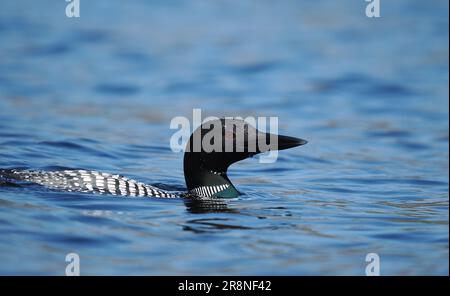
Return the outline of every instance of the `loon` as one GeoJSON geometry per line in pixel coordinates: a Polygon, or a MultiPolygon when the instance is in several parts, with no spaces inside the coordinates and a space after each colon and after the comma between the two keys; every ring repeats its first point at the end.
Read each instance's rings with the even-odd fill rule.
{"type": "Polygon", "coordinates": [[[240,119],[226,119],[222,118],[205,122],[194,131],[187,142],[183,161],[185,180],[188,192],[184,193],[164,190],[120,175],[88,170],[74,170],[40,171],[13,169],[0,169],[0,179],[15,181],[21,181],[34,183],[52,189],[67,191],[106,194],[135,197],[178,198],[208,199],[213,198],[235,198],[240,194],[227,176],[227,171],[230,165],[239,161],[253,156],[257,154],[273,150],[282,150],[306,144],[306,140],[292,137],[261,132],[245,121],[240,119]],[[219,149],[208,150],[202,145],[196,146],[196,141],[202,143],[207,142],[219,149]],[[267,138],[276,139],[275,144],[271,143],[267,144],[267,138]],[[234,150],[227,150],[226,143],[231,143],[234,150]]]}

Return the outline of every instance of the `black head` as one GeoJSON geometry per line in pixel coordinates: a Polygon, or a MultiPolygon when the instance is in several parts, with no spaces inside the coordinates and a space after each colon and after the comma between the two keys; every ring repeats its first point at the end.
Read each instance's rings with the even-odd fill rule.
{"type": "Polygon", "coordinates": [[[307,141],[297,138],[261,132],[244,120],[234,119],[219,119],[206,122],[196,129],[188,141],[184,157],[184,173],[187,187],[190,192],[197,195],[207,197],[235,197],[239,194],[227,176],[227,170],[230,165],[234,163],[260,153],[275,150],[282,150],[306,144],[307,141]]]}

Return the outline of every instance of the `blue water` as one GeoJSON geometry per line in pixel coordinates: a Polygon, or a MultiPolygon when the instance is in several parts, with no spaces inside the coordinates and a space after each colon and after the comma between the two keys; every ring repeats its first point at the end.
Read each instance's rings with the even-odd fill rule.
{"type": "Polygon", "coordinates": [[[449,94],[448,1],[381,1],[381,19],[369,19],[364,15],[366,1],[125,1],[81,1],[81,18],[72,20],[65,16],[65,1],[27,1],[5,0],[0,7],[0,168],[20,167],[50,170],[60,167],[81,168],[116,173],[171,190],[185,190],[181,154],[170,151],[170,120],[176,116],[192,116],[192,108],[202,108],[203,116],[279,116],[279,133],[308,139],[308,145],[280,152],[277,163],[263,164],[252,158],[232,166],[229,177],[244,195],[220,204],[174,200],[136,199],[53,191],[37,186],[13,187],[0,185],[0,274],[37,274],[64,275],[66,253],[77,252],[81,260],[81,275],[133,274],[164,275],[222,274],[259,275],[365,275],[366,253],[379,253],[383,275],[444,275],[449,273],[449,94]]]}

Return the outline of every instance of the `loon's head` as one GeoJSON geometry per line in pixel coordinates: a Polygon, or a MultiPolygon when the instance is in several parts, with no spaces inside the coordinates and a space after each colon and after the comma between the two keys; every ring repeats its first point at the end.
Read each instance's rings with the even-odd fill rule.
{"type": "Polygon", "coordinates": [[[282,150],[306,144],[307,141],[297,138],[266,133],[261,132],[244,120],[234,119],[218,119],[206,122],[196,129],[189,139],[184,156],[184,172],[186,184],[190,193],[203,197],[209,197],[232,198],[237,197],[239,193],[228,178],[227,174],[227,170],[230,165],[234,163],[260,153],[272,150],[282,150]]]}

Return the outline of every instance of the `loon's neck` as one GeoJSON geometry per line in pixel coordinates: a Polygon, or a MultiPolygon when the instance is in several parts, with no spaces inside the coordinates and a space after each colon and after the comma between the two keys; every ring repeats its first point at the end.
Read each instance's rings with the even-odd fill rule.
{"type": "Polygon", "coordinates": [[[186,184],[190,193],[203,197],[230,198],[238,197],[239,193],[227,176],[227,170],[228,166],[221,165],[218,161],[213,162],[197,157],[202,155],[194,153],[186,153],[184,160],[184,172],[186,184]],[[211,164],[215,164],[215,168],[211,168],[211,164]]]}
{"type": "MultiPolygon", "coordinates": [[[[236,197],[240,194],[239,193],[227,176],[226,172],[218,172],[211,170],[207,171],[200,171],[192,181],[189,190],[189,192],[193,193],[199,196],[206,197],[233,198],[236,197]]],[[[189,182],[186,180],[187,184],[189,182]]]]}

